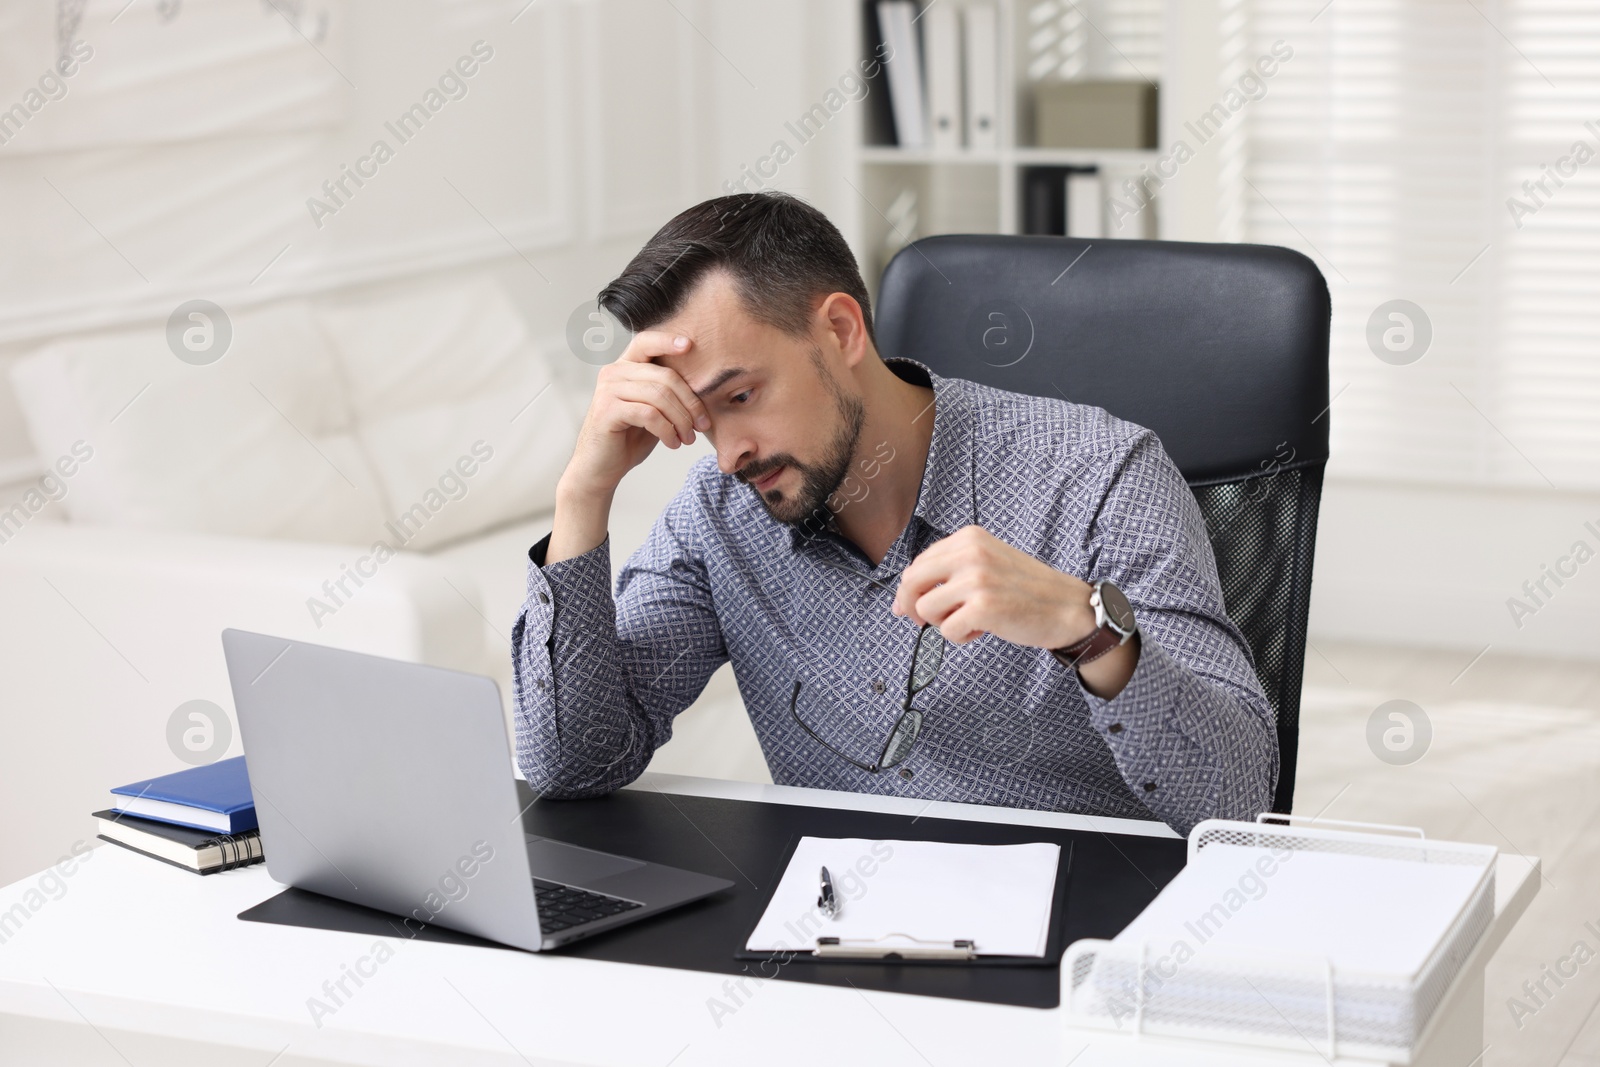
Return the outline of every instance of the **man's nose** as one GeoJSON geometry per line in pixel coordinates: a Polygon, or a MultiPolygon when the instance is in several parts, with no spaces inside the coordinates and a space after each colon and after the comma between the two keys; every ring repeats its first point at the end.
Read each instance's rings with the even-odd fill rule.
{"type": "Polygon", "coordinates": [[[716,443],[719,469],[722,473],[729,475],[735,474],[744,467],[749,465],[750,452],[747,442],[737,441],[716,443]]]}

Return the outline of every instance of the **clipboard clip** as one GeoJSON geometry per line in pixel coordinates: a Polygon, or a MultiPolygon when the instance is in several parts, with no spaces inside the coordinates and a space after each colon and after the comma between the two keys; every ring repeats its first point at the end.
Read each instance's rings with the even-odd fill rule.
{"type": "Polygon", "coordinates": [[[818,958],[851,959],[905,959],[909,960],[942,959],[971,960],[977,957],[976,945],[973,940],[959,939],[947,942],[926,941],[901,934],[894,934],[878,939],[844,939],[837,937],[817,937],[813,955],[818,958]],[[886,943],[888,938],[900,939],[896,942],[886,943]]]}

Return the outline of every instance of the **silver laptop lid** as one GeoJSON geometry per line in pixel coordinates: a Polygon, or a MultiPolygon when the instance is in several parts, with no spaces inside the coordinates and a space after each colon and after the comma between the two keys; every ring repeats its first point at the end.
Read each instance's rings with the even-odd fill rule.
{"type": "Polygon", "coordinates": [[[398,914],[396,934],[407,936],[428,921],[534,951],[541,941],[508,741],[496,683],[484,677],[231,629],[221,634],[269,873],[278,882],[398,914]]]}

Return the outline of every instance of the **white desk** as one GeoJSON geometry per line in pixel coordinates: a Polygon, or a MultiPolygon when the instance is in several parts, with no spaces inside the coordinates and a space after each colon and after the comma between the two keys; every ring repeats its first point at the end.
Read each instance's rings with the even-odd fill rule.
{"type": "MultiPolygon", "coordinates": [[[[0,932],[0,1064],[216,1065],[393,1064],[607,1064],[672,1065],[865,1063],[919,1067],[980,1063],[1210,1067],[1327,1064],[1323,1056],[1171,1044],[1098,1033],[1064,1034],[1060,1012],[848,989],[777,980],[734,989],[728,976],[385,937],[391,958],[362,965],[374,972],[336,1012],[315,1024],[307,1002],[362,957],[377,955],[370,936],[237,921],[236,914],[280,891],[261,865],[203,878],[97,841],[56,899],[27,897],[40,875],[0,889],[0,917],[21,901],[27,914],[0,932]],[[713,997],[736,1009],[714,1019],[713,997]]],[[[654,774],[633,785],[675,793],[1172,837],[1163,824],[908,800],[654,774]]],[[[1483,966],[1538,890],[1537,859],[1500,857],[1494,923],[1443,1007],[1445,1026],[1428,1042],[1423,1062],[1465,1067],[1482,1049],[1483,966]]]]}

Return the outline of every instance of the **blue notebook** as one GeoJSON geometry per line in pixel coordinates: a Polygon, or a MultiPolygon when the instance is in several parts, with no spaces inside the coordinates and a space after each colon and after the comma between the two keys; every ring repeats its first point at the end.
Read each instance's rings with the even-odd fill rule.
{"type": "Polygon", "coordinates": [[[244,756],[239,756],[111,789],[113,811],[188,827],[238,834],[256,828],[258,824],[244,756]]]}

